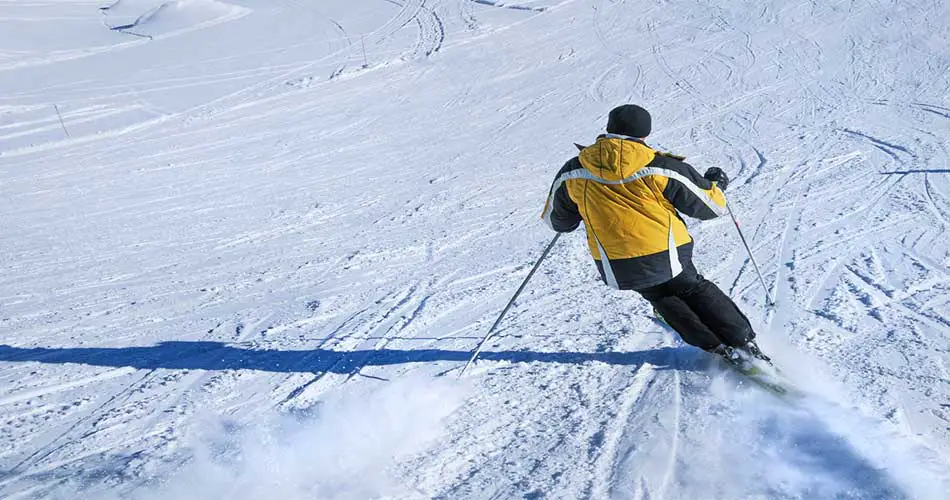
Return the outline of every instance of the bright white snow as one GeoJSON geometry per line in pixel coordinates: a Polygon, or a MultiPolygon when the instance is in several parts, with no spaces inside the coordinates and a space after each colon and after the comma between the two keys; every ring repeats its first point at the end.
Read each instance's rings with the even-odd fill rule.
{"type": "Polygon", "coordinates": [[[950,6],[945,2],[762,1],[454,0],[122,0],[114,1],[0,0],[0,496],[7,498],[950,498],[950,75],[950,6]],[[562,238],[466,379],[453,378],[552,236],[538,218],[553,174],[574,152],[573,142],[592,142],[613,105],[641,103],[654,113],[653,145],[685,155],[700,170],[720,165],[734,177],[728,195],[779,304],[766,312],[763,291],[729,220],[691,222],[700,270],[738,300],[759,331],[762,345],[808,397],[784,402],[731,373],[655,324],[643,299],[598,284],[581,233],[562,238]]]}

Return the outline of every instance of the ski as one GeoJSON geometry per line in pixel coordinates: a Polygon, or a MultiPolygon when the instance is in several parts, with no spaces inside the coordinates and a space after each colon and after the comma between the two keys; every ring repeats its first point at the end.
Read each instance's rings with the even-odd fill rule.
{"type": "Polygon", "coordinates": [[[744,377],[748,381],[777,396],[784,397],[788,397],[795,396],[799,394],[782,376],[780,371],[773,365],[762,367],[748,359],[742,359],[737,362],[720,356],[720,362],[744,377]]]}

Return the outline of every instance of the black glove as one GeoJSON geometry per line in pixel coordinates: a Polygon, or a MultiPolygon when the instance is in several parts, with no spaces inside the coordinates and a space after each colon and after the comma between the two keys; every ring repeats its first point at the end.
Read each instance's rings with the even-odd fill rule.
{"type": "Polygon", "coordinates": [[[719,188],[724,191],[726,190],[729,183],[729,179],[725,172],[721,169],[717,167],[711,167],[705,172],[704,177],[705,179],[716,182],[719,188]]]}

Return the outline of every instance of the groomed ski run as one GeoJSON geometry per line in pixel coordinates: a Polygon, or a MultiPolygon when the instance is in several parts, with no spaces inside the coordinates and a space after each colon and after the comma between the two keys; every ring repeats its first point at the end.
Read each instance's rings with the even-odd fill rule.
{"type": "Polygon", "coordinates": [[[394,1],[132,0],[72,2],[0,0],[0,497],[11,499],[398,498],[478,499],[897,498],[945,499],[950,491],[950,246],[947,229],[950,206],[950,6],[942,1],[814,1],[402,0],[394,1]],[[730,220],[690,221],[697,267],[746,310],[766,351],[805,397],[790,404],[678,340],[653,321],[647,301],[600,285],[582,234],[564,235],[463,379],[454,377],[553,235],[538,218],[556,169],[602,132],[609,109],[629,101],[653,112],[652,146],[686,156],[699,170],[718,165],[731,175],[728,196],[777,304],[771,309],[730,220]]]}

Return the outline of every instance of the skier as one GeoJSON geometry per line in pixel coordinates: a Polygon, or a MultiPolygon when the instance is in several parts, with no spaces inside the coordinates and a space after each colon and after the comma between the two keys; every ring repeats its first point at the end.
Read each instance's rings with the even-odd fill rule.
{"type": "Polygon", "coordinates": [[[720,168],[712,167],[702,176],[679,156],[654,150],[644,142],[652,127],[650,112],[639,106],[628,104],[613,109],[609,115],[605,134],[599,136],[594,145],[581,149],[579,155],[569,160],[557,174],[546,203],[543,218],[552,229],[559,232],[572,232],[584,221],[589,248],[603,281],[612,288],[637,291],[651,303],[656,313],[689,344],[719,355],[736,364],[748,355],[769,362],[754,341],[755,334],[749,321],[733,301],[714,284],[701,276],[692,263],[693,241],[679,212],[705,221],[727,214],[724,192],[730,180],[720,168]]]}

